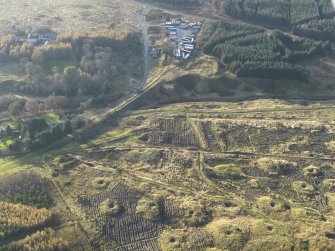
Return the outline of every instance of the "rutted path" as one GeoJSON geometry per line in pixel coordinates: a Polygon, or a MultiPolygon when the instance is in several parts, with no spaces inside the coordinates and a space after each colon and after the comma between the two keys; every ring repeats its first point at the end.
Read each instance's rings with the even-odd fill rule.
{"type": "Polygon", "coordinates": [[[143,43],[144,49],[143,54],[144,52],[143,58],[144,56],[144,64],[143,68],[144,72],[143,79],[139,87],[142,88],[143,86],[146,82],[148,77],[149,65],[149,53],[148,40],[148,36],[145,18],[144,7],[143,2],[142,5],[142,10],[140,14],[140,21],[143,39],[143,43]]]}
{"type": "Polygon", "coordinates": [[[139,18],[142,35],[143,45],[143,78],[140,83],[139,85],[135,85],[131,76],[131,71],[133,70],[132,68],[136,67],[138,64],[138,62],[134,64],[131,68],[129,74],[128,72],[127,80],[131,90],[135,92],[143,87],[147,81],[149,73],[149,51],[148,40],[148,36],[145,18],[145,13],[144,6],[142,3],[142,9],[140,13],[139,14],[139,18]]]}
{"type": "Polygon", "coordinates": [[[99,121],[100,117],[105,117],[125,107],[130,103],[135,100],[146,91],[143,88],[147,82],[148,77],[149,73],[149,54],[148,37],[146,24],[145,19],[144,6],[142,3],[142,9],[139,15],[140,23],[141,30],[143,39],[143,78],[138,86],[134,85],[130,72],[126,78],[131,89],[131,92],[126,94],[125,96],[114,102],[113,107],[102,110],[104,111],[99,112],[94,115],[90,116],[91,121],[99,121]]]}
{"type": "MultiPolygon", "coordinates": [[[[276,154],[271,154],[252,152],[248,152],[226,151],[215,151],[201,150],[201,152],[205,154],[232,155],[237,155],[241,158],[242,157],[250,158],[255,157],[260,157],[279,158],[293,160],[309,160],[324,161],[328,161],[335,162],[335,157],[327,157],[317,156],[313,157],[305,156],[294,155],[276,154]]],[[[157,146],[131,146],[113,145],[110,146],[104,147],[97,149],[86,149],[90,152],[103,152],[116,149],[117,150],[163,150],[167,151],[172,149],[168,146],[161,147],[157,146]]],[[[173,149],[178,150],[186,150],[192,153],[198,153],[200,149],[192,149],[183,147],[173,146],[173,149]]]]}

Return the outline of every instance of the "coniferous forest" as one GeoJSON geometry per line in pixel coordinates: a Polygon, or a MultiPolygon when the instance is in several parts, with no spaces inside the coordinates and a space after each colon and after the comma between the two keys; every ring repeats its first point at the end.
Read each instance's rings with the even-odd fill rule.
{"type": "Polygon", "coordinates": [[[328,17],[333,14],[333,10],[331,0],[257,0],[229,0],[224,2],[223,6],[225,14],[240,18],[249,19],[278,26],[289,26],[305,19],[316,17],[323,18],[328,17]]]}
{"type": "Polygon", "coordinates": [[[307,76],[302,72],[296,68],[294,64],[302,60],[326,54],[331,48],[331,43],[304,39],[293,41],[292,38],[278,31],[269,33],[263,29],[251,26],[236,24],[229,24],[221,21],[217,26],[215,31],[204,47],[204,52],[208,54],[212,54],[219,58],[222,63],[226,65],[228,70],[242,77],[277,78],[298,79],[304,80],[307,76]]]}

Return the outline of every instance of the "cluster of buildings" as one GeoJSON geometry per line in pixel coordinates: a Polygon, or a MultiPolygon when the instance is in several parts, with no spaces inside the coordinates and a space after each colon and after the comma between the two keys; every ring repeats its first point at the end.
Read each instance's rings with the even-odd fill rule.
{"type": "Polygon", "coordinates": [[[34,46],[47,45],[52,41],[56,39],[56,35],[52,33],[29,33],[27,37],[28,38],[21,38],[21,39],[17,41],[17,45],[20,46],[26,43],[34,45],[34,46]]]}
{"type": "Polygon", "coordinates": [[[201,22],[194,23],[190,23],[185,20],[173,20],[165,22],[165,27],[169,34],[171,41],[176,43],[176,47],[173,52],[174,56],[178,59],[182,59],[186,60],[190,58],[195,49],[195,40],[197,35],[200,31],[201,27],[201,22]]]}

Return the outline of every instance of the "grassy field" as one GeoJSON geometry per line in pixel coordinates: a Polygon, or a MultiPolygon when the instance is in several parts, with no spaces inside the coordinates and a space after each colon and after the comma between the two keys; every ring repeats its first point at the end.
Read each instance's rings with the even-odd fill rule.
{"type": "Polygon", "coordinates": [[[24,167],[20,161],[14,157],[7,157],[5,158],[0,158],[0,176],[2,175],[11,173],[23,168],[24,167]]]}
{"type": "Polygon", "coordinates": [[[47,76],[52,74],[54,69],[61,72],[67,67],[72,66],[78,66],[78,62],[77,62],[74,57],[72,60],[65,60],[59,61],[61,60],[55,61],[49,61],[44,64],[43,63],[42,69],[43,67],[43,73],[47,76]]]}
{"type": "Polygon", "coordinates": [[[5,149],[10,145],[14,142],[13,141],[9,139],[7,140],[3,140],[5,141],[0,142],[0,149],[5,149]]]}
{"type": "Polygon", "coordinates": [[[0,63],[0,82],[4,81],[9,80],[19,81],[24,79],[24,70],[22,66],[20,64],[16,63],[0,63]]]}
{"type": "Polygon", "coordinates": [[[7,31],[13,28],[25,30],[25,29],[43,27],[47,26],[62,31],[87,31],[95,29],[115,27],[116,28],[122,28],[133,29],[137,27],[139,5],[135,2],[121,1],[120,0],[110,1],[104,0],[100,1],[94,0],[95,1],[87,0],[82,1],[76,0],[64,1],[60,0],[52,1],[48,0],[46,1],[36,0],[21,2],[23,1],[7,1],[1,0],[0,3],[2,7],[0,11],[0,30],[7,31]]]}
{"type": "Polygon", "coordinates": [[[1,126],[9,126],[7,125],[13,126],[17,123],[16,122],[12,120],[9,120],[1,122],[1,126]]]}
{"type": "Polygon", "coordinates": [[[42,117],[48,121],[52,122],[56,123],[54,122],[59,122],[60,120],[60,119],[59,115],[52,113],[48,113],[46,114],[42,117]]]}

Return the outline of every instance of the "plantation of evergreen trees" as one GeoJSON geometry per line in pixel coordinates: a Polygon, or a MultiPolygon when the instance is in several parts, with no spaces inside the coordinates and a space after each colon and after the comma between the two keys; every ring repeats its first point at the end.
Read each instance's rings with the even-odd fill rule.
{"type": "Polygon", "coordinates": [[[331,47],[329,42],[322,42],[306,39],[294,41],[289,37],[280,32],[276,32],[269,34],[260,28],[244,25],[239,25],[220,22],[212,36],[204,47],[204,52],[208,54],[212,54],[219,58],[226,65],[228,70],[241,77],[276,78],[299,79],[305,80],[306,76],[295,67],[294,63],[309,58],[325,54],[331,47]]]}
{"type": "Polygon", "coordinates": [[[223,8],[226,14],[239,18],[249,19],[261,22],[278,26],[289,26],[302,20],[317,17],[323,18],[334,14],[334,10],[332,6],[331,0],[228,0],[224,2],[223,8]]]}
{"type": "Polygon", "coordinates": [[[296,24],[293,28],[293,33],[297,35],[307,37],[318,40],[331,41],[335,41],[335,20],[333,19],[322,19],[316,18],[310,20],[303,23],[296,24]]]}

